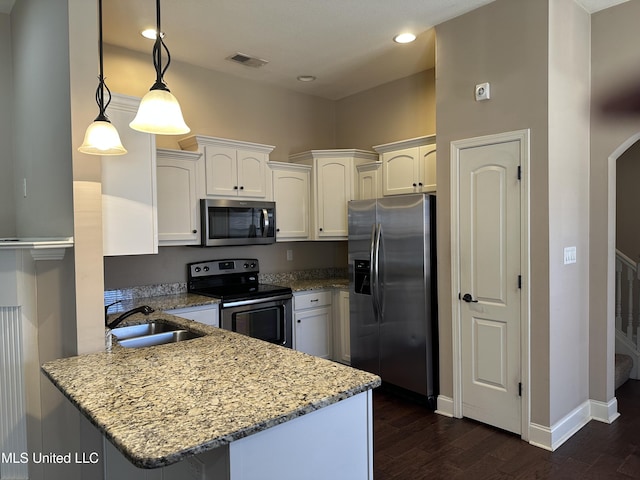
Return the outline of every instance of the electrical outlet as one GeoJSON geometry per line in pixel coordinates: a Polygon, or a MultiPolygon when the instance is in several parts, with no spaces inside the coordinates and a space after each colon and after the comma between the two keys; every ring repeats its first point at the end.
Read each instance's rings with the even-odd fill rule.
{"type": "Polygon", "coordinates": [[[570,247],[565,247],[564,250],[564,263],[565,265],[569,264],[573,264],[576,263],[577,259],[577,254],[575,245],[570,247]]]}
{"type": "Polygon", "coordinates": [[[293,259],[293,250],[289,249],[287,250],[286,251],[286,257],[287,261],[292,261],[293,259]]]}

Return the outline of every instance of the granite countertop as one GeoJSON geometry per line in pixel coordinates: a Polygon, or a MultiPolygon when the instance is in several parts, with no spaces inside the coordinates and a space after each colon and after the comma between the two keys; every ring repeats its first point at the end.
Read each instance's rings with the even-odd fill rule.
{"type": "Polygon", "coordinates": [[[107,304],[112,303],[117,300],[120,302],[109,308],[109,314],[121,313],[141,305],[148,305],[157,312],[175,309],[217,304],[221,301],[215,298],[189,293],[176,293],[174,294],[127,298],[111,300],[104,300],[107,304]]]}
{"type": "Polygon", "coordinates": [[[148,317],[138,313],[126,319],[126,324],[141,323],[150,320],[174,323],[206,335],[189,341],[137,349],[127,349],[115,344],[111,351],[55,360],[44,364],[41,369],[60,391],[135,465],[142,468],[155,468],[178,462],[186,456],[204,452],[293,419],[380,385],[378,376],[343,365],[228,331],[215,328],[166,314],[155,313],[148,317]]]}

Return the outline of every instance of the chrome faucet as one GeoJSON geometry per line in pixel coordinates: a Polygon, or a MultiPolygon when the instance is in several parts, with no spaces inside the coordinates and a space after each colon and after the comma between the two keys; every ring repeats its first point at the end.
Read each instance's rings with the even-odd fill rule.
{"type": "Polygon", "coordinates": [[[122,314],[115,319],[110,323],[105,319],[105,324],[107,328],[112,329],[119,325],[123,320],[132,315],[138,313],[143,313],[147,316],[155,310],[146,305],[144,305],[132,309],[122,314]]]}

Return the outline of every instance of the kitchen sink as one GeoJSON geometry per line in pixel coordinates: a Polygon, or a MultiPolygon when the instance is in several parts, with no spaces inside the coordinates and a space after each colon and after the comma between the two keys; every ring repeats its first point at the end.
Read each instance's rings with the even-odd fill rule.
{"type": "Polygon", "coordinates": [[[118,339],[118,343],[125,348],[139,348],[166,344],[179,342],[193,339],[201,337],[203,335],[185,330],[174,330],[176,331],[171,331],[129,338],[122,340],[118,339]]]}
{"type": "Polygon", "coordinates": [[[157,322],[152,322],[144,324],[127,326],[123,327],[117,327],[112,329],[112,333],[119,341],[124,340],[129,338],[145,336],[174,331],[181,330],[181,328],[177,326],[165,323],[157,322]]]}
{"type": "Polygon", "coordinates": [[[179,342],[201,337],[202,335],[182,328],[178,326],[160,322],[151,322],[144,324],[113,328],[112,332],[120,345],[126,348],[139,348],[179,342]]]}

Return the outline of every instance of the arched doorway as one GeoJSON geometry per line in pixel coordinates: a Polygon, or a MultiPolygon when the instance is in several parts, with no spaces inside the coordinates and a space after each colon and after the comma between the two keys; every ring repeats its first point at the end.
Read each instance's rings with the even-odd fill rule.
{"type": "MultiPolygon", "coordinates": [[[[634,340],[633,335],[640,325],[640,306],[638,299],[640,295],[640,283],[631,281],[631,277],[638,277],[637,272],[632,270],[640,260],[640,221],[637,236],[634,230],[635,225],[627,225],[633,211],[637,211],[637,202],[632,202],[638,187],[629,182],[631,177],[640,178],[640,163],[628,161],[640,157],[640,132],[625,140],[608,158],[608,186],[609,190],[608,203],[608,235],[609,239],[607,284],[608,298],[607,330],[611,337],[615,339],[615,353],[631,354],[634,364],[632,375],[638,378],[640,355],[633,354],[637,340],[634,340]],[[638,239],[638,248],[631,247],[635,235],[638,239]],[[626,224],[621,227],[618,223],[619,219],[626,224]],[[622,177],[619,182],[619,168],[622,177]],[[631,319],[630,314],[636,318],[631,319]]],[[[619,382],[614,372],[609,382],[619,382]]]]}

